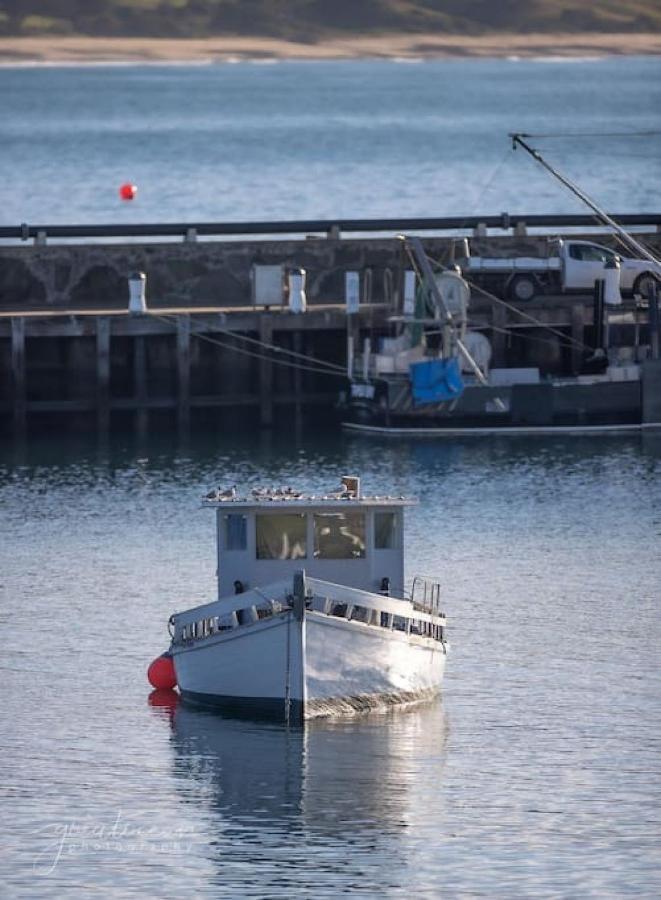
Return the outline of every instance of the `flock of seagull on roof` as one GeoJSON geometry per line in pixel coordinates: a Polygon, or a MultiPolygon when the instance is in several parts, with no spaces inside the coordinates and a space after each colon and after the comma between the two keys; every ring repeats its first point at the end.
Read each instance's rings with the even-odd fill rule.
{"type": "MultiPolygon", "coordinates": [[[[250,498],[256,502],[265,501],[308,500],[353,500],[358,499],[357,491],[342,483],[340,486],[323,494],[315,495],[307,495],[288,486],[280,487],[255,487],[250,492],[250,498]]],[[[248,499],[239,497],[236,485],[226,489],[218,487],[207,493],[205,499],[211,501],[229,502],[248,499]]],[[[374,497],[375,500],[386,499],[393,499],[386,497],[374,497]]]]}

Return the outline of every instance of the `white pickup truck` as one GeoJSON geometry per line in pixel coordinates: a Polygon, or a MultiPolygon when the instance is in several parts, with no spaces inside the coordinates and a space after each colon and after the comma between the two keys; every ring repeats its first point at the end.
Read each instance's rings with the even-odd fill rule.
{"type": "Polygon", "coordinates": [[[465,278],[485,288],[518,301],[529,301],[539,294],[592,291],[595,280],[604,278],[604,264],[611,259],[618,259],[620,267],[620,290],[625,294],[640,294],[648,297],[653,281],[661,285],[661,266],[645,259],[627,258],[602,245],[582,240],[554,241],[553,253],[547,257],[486,258],[469,255],[457,261],[465,278]]]}

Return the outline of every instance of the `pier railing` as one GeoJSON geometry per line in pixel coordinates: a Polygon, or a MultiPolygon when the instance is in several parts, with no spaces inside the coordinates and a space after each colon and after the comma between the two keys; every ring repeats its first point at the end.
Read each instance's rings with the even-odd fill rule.
{"type": "MultiPolygon", "coordinates": [[[[0,240],[45,241],[49,238],[70,239],[101,238],[180,238],[193,241],[200,237],[294,235],[321,234],[331,238],[338,238],[344,233],[359,233],[440,232],[493,229],[521,231],[530,228],[599,228],[594,216],[582,214],[512,214],[504,212],[497,215],[480,215],[430,218],[329,219],[238,222],[197,222],[94,224],[81,225],[24,223],[14,226],[0,226],[0,240]]],[[[641,227],[661,229],[661,213],[613,214],[613,218],[620,224],[629,227],[641,227]]]]}

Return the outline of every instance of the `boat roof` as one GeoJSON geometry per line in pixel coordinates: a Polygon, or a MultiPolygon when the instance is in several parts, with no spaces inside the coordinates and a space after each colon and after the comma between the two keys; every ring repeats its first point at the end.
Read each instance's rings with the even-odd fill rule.
{"type": "Polygon", "coordinates": [[[234,488],[224,489],[211,490],[203,499],[202,506],[209,507],[235,509],[329,509],[333,510],[372,507],[400,507],[417,505],[417,499],[403,496],[380,495],[370,496],[347,494],[341,495],[337,492],[310,494],[295,491],[289,488],[273,489],[254,489],[243,496],[234,488]]]}

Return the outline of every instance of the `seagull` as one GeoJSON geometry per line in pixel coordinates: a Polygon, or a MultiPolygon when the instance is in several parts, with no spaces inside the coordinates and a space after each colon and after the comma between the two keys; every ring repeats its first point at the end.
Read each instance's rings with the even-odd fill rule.
{"type": "Polygon", "coordinates": [[[222,491],[221,491],[219,487],[217,494],[217,499],[225,501],[232,500],[236,499],[237,493],[236,485],[232,487],[222,491]]]}

